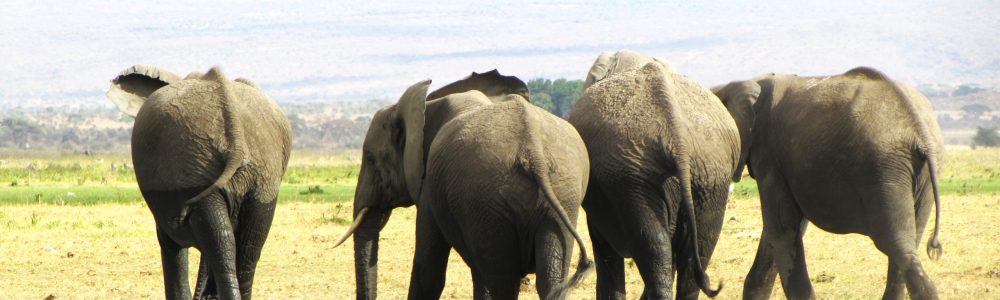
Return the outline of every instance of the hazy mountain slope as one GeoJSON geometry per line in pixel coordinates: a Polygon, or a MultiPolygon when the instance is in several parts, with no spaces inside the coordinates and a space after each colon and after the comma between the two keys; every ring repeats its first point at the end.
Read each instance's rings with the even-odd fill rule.
{"type": "Polygon", "coordinates": [[[709,86],[772,71],[803,74],[837,74],[858,65],[875,66],[895,78],[918,84],[949,83],[1000,84],[1000,17],[1000,3],[993,1],[903,1],[872,4],[865,0],[792,4],[781,1],[758,1],[738,5],[719,1],[685,4],[663,4],[658,1],[620,3],[616,1],[490,1],[486,4],[445,3],[425,4],[345,1],[339,4],[317,4],[312,1],[277,1],[263,4],[135,1],[116,3],[87,0],[54,4],[34,1],[5,1],[0,20],[0,108],[60,105],[108,105],[102,96],[110,78],[132,64],[153,64],[182,74],[205,70],[212,65],[221,65],[229,76],[253,78],[278,102],[379,98],[395,98],[408,84],[431,77],[438,86],[473,72],[496,68],[525,78],[550,77],[582,78],[594,58],[602,51],[627,48],[662,56],[674,62],[682,72],[709,86]]]}

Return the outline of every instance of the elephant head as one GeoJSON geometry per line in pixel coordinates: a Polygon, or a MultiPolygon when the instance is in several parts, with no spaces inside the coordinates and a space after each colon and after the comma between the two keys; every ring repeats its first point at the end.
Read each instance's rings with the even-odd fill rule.
{"type": "Polygon", "coordinates": [[[521,80],[514,76],[503,76],[495,69],[485,73],[478,73],[474,72],[469,76],[463,79],[447,85],[436,90],[427,95],[427,99],[437,99],[452,94],[466,92],[472,90],[478,90],[495,102],[503,101],[509,95],[519,95],[530,102],[530,94],[527,85],[521,80]]]}
{"type": "Polygon", "coordinates": [[[752,139],[751,135],[753,126],[755,122],[756,114],[754,107],[761,92],[761,87],[756,81],[735,81],[725,85],[712,88],[712,92],[720,99],[733,118],[738,128],[741,141],[741,153],[737,167],[733,175],[732,180],[738,182],[741,178],[743,170],[747,163],[752,139]]]}
{"type": "Polygon", "coordinates": [[[427,91],[431,81],[427,80],[415,84],[407,89],[396,104],[382,109],[374,115],[363,145],[362,163],[355,194],[354,207],[354,221],[349,230],[335,245],[339,245],[353,234],[355,251],[355,263],[358,299],[372,299],[376,296],[377,284],[378,241],[380,232],[388,220],[393,208],[411,206],[416,202],[420,193],[424,171],[424,132],[427,91]]]}
{"type": "Polygon", "coordinates": [[[677,73],[676,69],[671,63],[664,59],[656,57],[649,56],[628,50],[622,50],[616,53],[609,52],[603,52],[596,60],[587,74],[583,88],[586,90],[586,88],[612,74],[641,68],[651,62],[657,62],[664,67],[664,70],[669,73],[677,73]]]}

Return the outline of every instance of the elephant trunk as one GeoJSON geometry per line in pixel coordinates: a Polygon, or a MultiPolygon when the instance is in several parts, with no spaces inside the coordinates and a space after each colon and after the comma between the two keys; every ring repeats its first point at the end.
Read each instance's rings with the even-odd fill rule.
{"type": "Polygon", "coordinates": [[[391,209],[382,209],[380,203],[383,194],[376,183],[375,173],[371,172],[370,167],[363,164],[359,173],[359,179],[355,194],[354,205],[354,221],[351,227],[338,243],[342,242],[353,233],[355,262],[356,284],[356,291],[357,299],[375,299],[377,295],[378,247],[380,232],[386,224],[391,214],[391,209]]]}
{"type": "Polygon", "coordinates": [[[731,179],[734,182],[740,182],[744,170],[747,164],[749,158],[749,154],[751,145],[751,138],[750,133],[751,129],[749,126],[742,124],[737,124],[744,127],[738,127],[740,142],[740,154],[738,160],[737,165],[731,179]]]}
{"type": "Polygon", "coordinates": [[[376,299],[377,295],[378,267],[378,247],[381,224],[372,224],[379,223],[385,224],[380,219],[387,219],[388,213],[376,212],[371,212],[367,218],[362,222],[360,227],[353,236],[354,244],[355,267],[356,279],[356,299],[376,299]]]}

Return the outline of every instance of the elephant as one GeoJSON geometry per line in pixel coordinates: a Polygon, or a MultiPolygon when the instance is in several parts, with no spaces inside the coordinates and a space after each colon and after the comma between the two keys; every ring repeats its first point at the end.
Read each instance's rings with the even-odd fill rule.
{"type": "Polygon", "coordinates": [[[283,111],[251,81],[245,79],[227,80],[219,68],[213,68],[204,74],[193,73],[184,78],[154,67],[139,65],[128,68],[113,80],[107,96],[122,112],[135,118],[131,141],[132,156],[137,183],[144,199],[154,217],[159,244],[167,299],[192,299],[188,281],[187,249],[193,246],[202,253],[194,298],[250,299],[255,269],[272,222],[280,183],[286,169],[291,148],[291,127],[283,111]]]}
{"type": "Polygon", "coordinates": [[[600,55],[588,74],[584,92],[571,111],[568,120],[578,130],[587,148],[591,163],[590,183],[582,205],[586,212],[597,268],[597,299],[625,299],[624,257],[632,257],[645,283],[642,299],[665,299],[671,297],[675,271],[677,275],[677,299],[696,299],[703,290],[710,297],[716,296],[722,286],[712,289],[705,269],[720,235],[731,179],[735,170],[740,149],[737,127],[717,98],[707,89],[679,74],[664,61],[626,50],[615,53],[606,52],[600,55]]]}
{"type": "Polygon", "coordinates": [[[443,291],[448,258],[453,246],[471,269],[475,299],[516,299],[523,275],[533,272],[537,274],[536,290],[549,299],[564,299],[566,292],[593,268],[575,225],[578,208],[587,187],[589,166],[586,149],[573,127],[564,121],[533,105],[518,91],[527,92],[526,84],[515,77],[505,77],[494,71],[472,76],[428,94],[429,80],[414,84],[405,91],[397,103],[379,110],[374,116],[363,144],[362,163],[354,200],[354,222],[337,245],[353,235],[358,299],[374,299],[377,295],[378,246],[379,234],[394,208],[417,205],[415,250],[409,290],[409,299],[437,299],[443,291]],[[574,239],[581,249],[577,271],[567,279],[574,239]]]}
{"type": "Polygon", "coordinates": [[[840,75],[820,77],[800,77],[795,75],[767,74],[745,81],[735,81],[713,89],[738,124],[745,149],[741,156],[759,189],[763,223],[763,229],[753,265],[746,278],[743,291],[744,299],[768,299],[778,273],[785,293],[791,299],[815,298],[806,267],[802,238],[808,221],[821,229],[836,234],[856,233],[869,236],[877,248],[888,256],[889,264],[884,299],[903,299],[907,288],[913,299],[937,299],[936,290],[918,259],[916,249],[928,220],[931,204],[935,205],[935,228],[927,246],[928,255],[934,260],[941,254],[941,246],[938,240],[939,200],[937,181],[937,163],[941,161],[943,145],[940,130],[927,98],[911,87],[891,79],[878,70],[868,67],[858,67],[840,75]]]}

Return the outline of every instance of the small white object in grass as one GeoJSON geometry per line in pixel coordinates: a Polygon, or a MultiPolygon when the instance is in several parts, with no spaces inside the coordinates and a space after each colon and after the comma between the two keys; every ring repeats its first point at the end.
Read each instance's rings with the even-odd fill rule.
{"type": "Polygon", "coordinates": [[[66,195],[67,198],[71,198],[75,197],[75,193],[73,192],[67,192],[66,195]]]}
{"type": "Polygon", "coordinates": [[[729,193],[732,193],[734,189],[735,185],[734,183],[730,183],[728,190],[729,193]]]}

